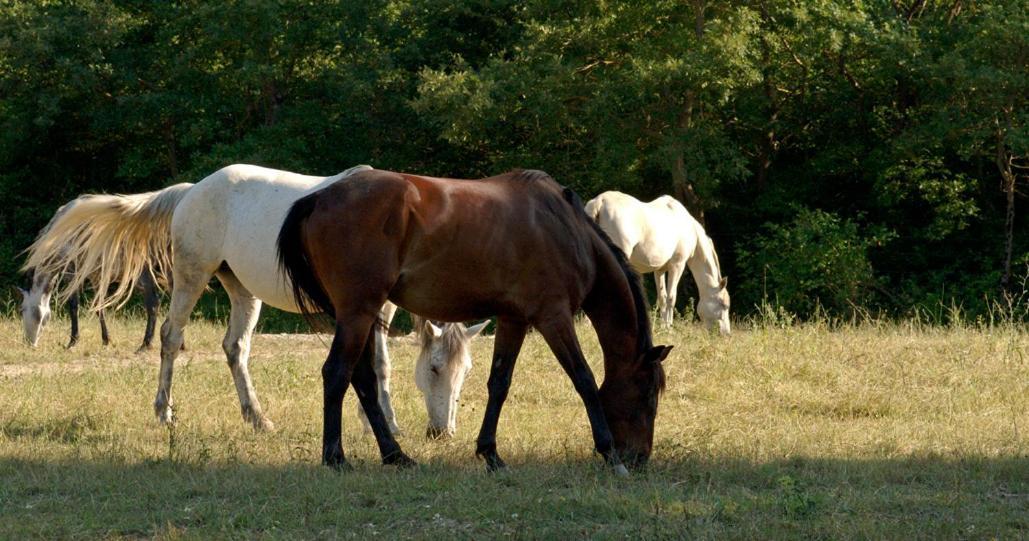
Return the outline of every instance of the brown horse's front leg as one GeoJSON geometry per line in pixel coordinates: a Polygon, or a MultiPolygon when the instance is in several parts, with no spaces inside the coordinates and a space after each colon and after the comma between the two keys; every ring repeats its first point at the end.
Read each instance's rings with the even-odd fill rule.
{"type": "Polygon", "coordinates": [[[590,423],[596,450],[614,470],[617,475],[628,475],[628,471],[622,463],[614,447],[614,439],[605,415],[599,395],[599,391],[592,372],[583,355],[575,332],[573,319],[569,314],[536,326],[564,369],[584,403],[590,423]]]}
{"type": "Polygon", "coordinates": [[[501,319],[497,323],[493,360],[488,381],[488,400],[481,428],[477,440],[476,455],[482,457],[486,462],[488,471],[494,471],[507,466],[499,456],[496,448],[496,431],[500,413],[508,393],[515,363],[527,331],[527,324],[501,319]]]}

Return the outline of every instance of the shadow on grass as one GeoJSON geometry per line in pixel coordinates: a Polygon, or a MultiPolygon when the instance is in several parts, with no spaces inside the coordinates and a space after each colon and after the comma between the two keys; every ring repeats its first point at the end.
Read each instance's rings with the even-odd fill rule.
{"type": "Polygon", "coordinates": [[[220,538],[224,537],[321,538],[382,536],[473,538],[504,536],[531,538],[563,536],[665,538],[688,537],[789,538],[803,537],[1018,538],[1029,533],[1029,457],[995,458],[916,457],[887,460],[794,459],[759,463],[714,457],[657,462],[629,479],[614,478],[599,461],[546,463],[527,455],[506,472],[491,476],[476,468],[439,464],[400,471],[366,462],[342,474],[309,462],[268,465],[237,463],[189,463],[166,460],[131,462],[97,459],[57,461],[0,459],[0,537],[95,538],[99,537],[220,538]]]}

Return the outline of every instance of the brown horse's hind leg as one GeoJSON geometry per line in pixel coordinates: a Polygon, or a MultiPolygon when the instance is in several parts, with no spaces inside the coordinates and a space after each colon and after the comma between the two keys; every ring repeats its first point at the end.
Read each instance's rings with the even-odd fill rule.
{"type": "Polygon", "coordinates": [[[339,469],[347,467],[342,445],[342,402],[347,388],[351,383],[352,379],[380,447],[384,463],[402,463],[405,456],[391,435],[378,400],[375,377],[371,362],[373,345],[371,336],[372,327],[377,318],[377,310],[366,313],[347,315],[337,314],[336,331],[328,357],[322,368],[323,386],[323,463],[339,469]]]}
{"type": "MultiPolygon", "coordinates": [[[[382,325],[376,325],[373,333],[374,341],[374,359],[373,364],[377,382],[379,402],[391,432],[395,436],[401,435],[401,431],[396,421],[395,413],[393,409],[390,391],[391,369],[391,360],[387,343],[387,336],[390,323],[393,319],[397,310],[397,306],[390,302],[386,302],[381,310],[380,315],[382,325]]],[[[358,415],[367,433],[372,433],[372,428],[359,401],[357,409],[358,415]]]]}
{"type": "Polygon", "coordinates": [[[515,363],[527,331],[527,324],[501,319],[498,322],[495,338],[494,353],[488,381],[488,400],[481,428],[477,440],[476,455],[481,457],[487,462],[487,471],[495,471],[506,466],[503,460],[499,457],[496,447],[496,431],[500,413],[507,396],[515,363]]]}
{"type": "Polygon", "coordinates": [[[378,378],[373,365],[376,354],[375,335],[379,333],[378,329],[373,329],[371,333],[353,371],[351,382],[358,397],[378,444],[383,463],[401,466],[412,466],[417,464],[403,452],[394,437],[386,416],[382,408],[378,378]]]}
{"type": "Polygon", "coordinates": [[[599,396],[599,391],[593,375],[583,355],[575,332],[573,319],[570,314],[563,314],[535,325],[555,355],[564,370],[572,380],[574,386],[584,403],[591,426],[595,448],[604,458],[607,463],[615,468],[617,473],[624,475],[628,474],[613,447],[613,436],[605,416],[599,396]]]}

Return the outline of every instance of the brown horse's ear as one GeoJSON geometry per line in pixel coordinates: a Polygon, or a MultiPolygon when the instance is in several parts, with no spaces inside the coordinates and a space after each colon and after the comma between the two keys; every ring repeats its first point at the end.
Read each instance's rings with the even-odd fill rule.
{"type": "Polygon", "coordinates": [[[722,277],[719,283],[719,288],[720,290],[724,290],[727,286],[727,277],[722,277]]]}
{"type": "Polygon", "coordinates": [[[652,363],[660,363],[665,360],[674,346],[656,346],[651,348],[648,352],[644,354],[644,361],[652,363]]]}

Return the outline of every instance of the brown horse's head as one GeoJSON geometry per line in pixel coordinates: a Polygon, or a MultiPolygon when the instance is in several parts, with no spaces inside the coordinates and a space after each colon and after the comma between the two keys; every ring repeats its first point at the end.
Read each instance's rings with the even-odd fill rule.
{"type": "Polygon", "coordinates": [[[659,396],[664,389],[665,383],[665,375],[662,363],[671,350],[673,346],[655,346],[645,352],[617,378],[606,377],[600,389],[600,399],[613,436],[615,448],[620,458],[630,467],[643,467],[651,455],[655,420],[659,396]]]}
{"type": "MultiPolygon", "coordinates": [[[[649,310],[639,276],[632,268],[626,256],[601,227],[583,211],[582,215],[606,249],[598,252],[601,256],[596,259],[598,268],[594,290],[608,301],[589,302],[583,306],[597,330],[605,356],[605,379],[599,390],[599,398],[612,435],[614,448],[620,458],[628,467],[643,467],[649,459],[652,449],[654,428],[659,396],[665,388],[665,375],[663,363],[673,346],[655,346],[652,341],[649,310]],[[605,252],[612,257],[603,257],[605,252]]],[[[565,196],[574,206],[581,209],[581,204],[576,205],[577,197],[566,189],[565,196]]]]}

